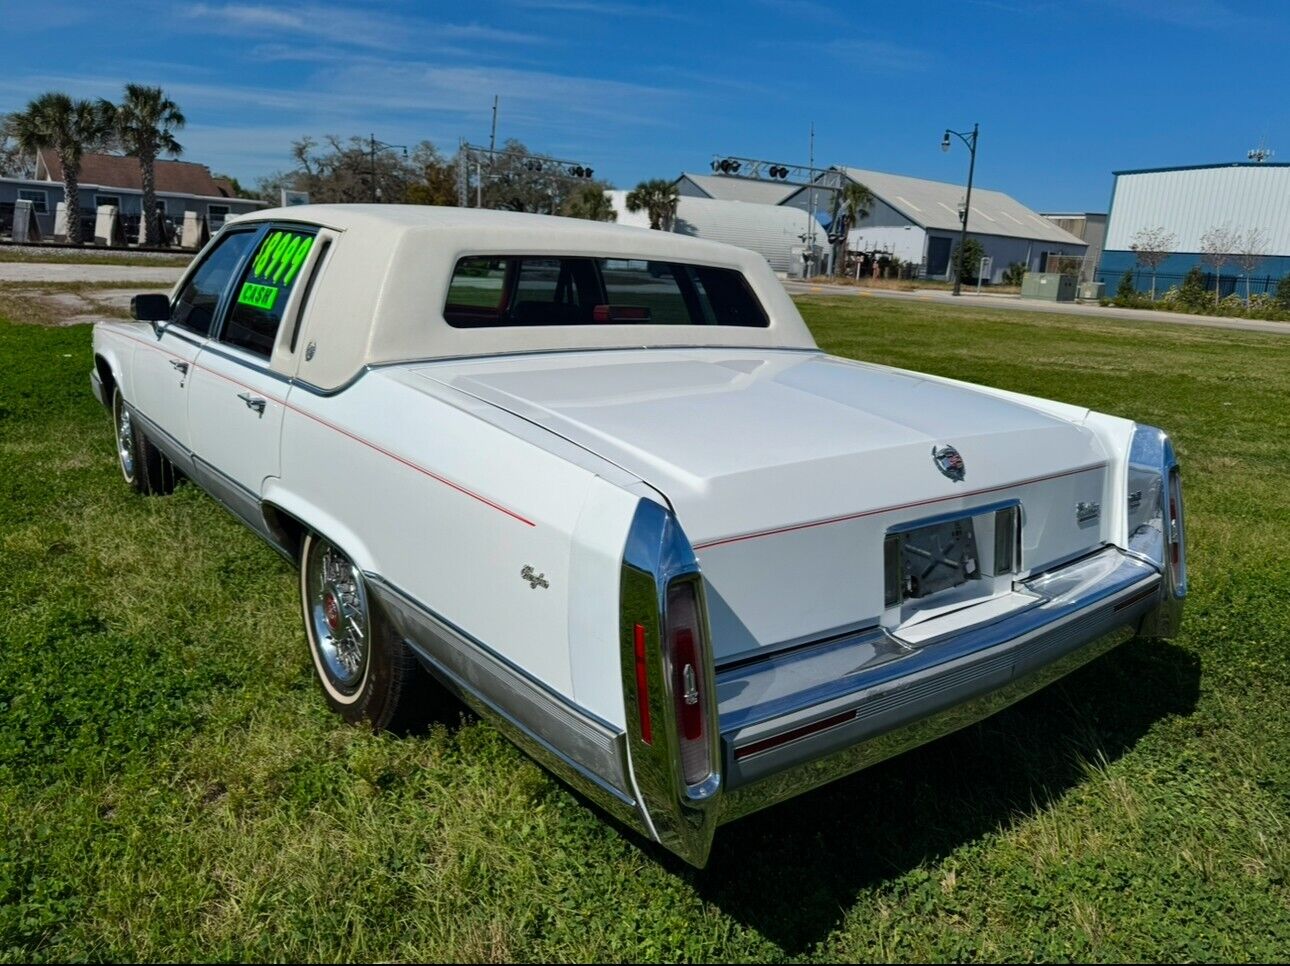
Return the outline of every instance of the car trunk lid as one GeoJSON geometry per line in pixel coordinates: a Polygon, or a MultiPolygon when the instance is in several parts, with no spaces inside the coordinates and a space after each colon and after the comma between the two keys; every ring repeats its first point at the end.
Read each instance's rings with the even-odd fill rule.
{"type": "Polygon", "coordinates": [[[883,535],[889,527],[927,516],[1014,499],[1024,502],[1026,567],[1097,544],[1098,530],[1058,516],[1057,507],[1102,498],[1105,457],[1092,434],[1071,422],[996,395],[935,378],[800,351],[663,350],[572,353],[433,364],[418,373],[489,402],[558,434],[635,474],[667,496],[698,555],[705,575],[718,660],[875,622],[882,614],[883,535]],[[940,467],[934,453],[948,446],[960,453],[963,473],[940,467]]]}

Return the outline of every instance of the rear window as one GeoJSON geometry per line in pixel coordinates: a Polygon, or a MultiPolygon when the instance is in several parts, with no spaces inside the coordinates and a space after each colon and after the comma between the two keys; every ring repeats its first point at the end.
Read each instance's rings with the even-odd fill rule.
{"type": "Polygon", "coordinates": [[[629,259],[512,255],[464,257],[457,262],[443,314],[453,327],[624,324],[705,325],[767,327],[770,321],[740,271],[683,263],[629,259]]]}

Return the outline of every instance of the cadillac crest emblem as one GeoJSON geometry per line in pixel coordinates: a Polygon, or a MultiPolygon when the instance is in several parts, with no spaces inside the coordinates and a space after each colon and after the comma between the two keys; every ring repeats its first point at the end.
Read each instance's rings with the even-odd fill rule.
{"type": "Polygon", "coordinates": [[[931,454],[935,464],[941,473],[951,480],[957,482],[963,481],[965,476],[965,464],[961,454],[952,446],[947,445],[940,447],[933,446],[931,454]]]}

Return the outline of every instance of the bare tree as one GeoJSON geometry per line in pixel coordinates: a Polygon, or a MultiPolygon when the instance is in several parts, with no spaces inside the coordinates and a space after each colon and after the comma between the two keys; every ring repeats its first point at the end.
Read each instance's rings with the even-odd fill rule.
{"type": "Polygon", "coordinates": [[[0,177],[28,179],[34,178],[35,168],[35,158],[31,153],[21,150],[16,135],[11,129],[9,115],[0,114],[0,177]]]}
{"type": "Polygon", "coordinates": [[[1221,276],[1223,267],[1235,257],[1235,251],[1239,234],[1228,226],[1213,226],[1200,237],[1200,257],[1202,262],[1213,269],[1216,276],[1215,303],[1216,309],[1221,299],[1221,276]]]}
{"type": "Polygon", "coordinates": [[[1259,228],[1250,228],[1242,233],[1236,233],[1234,247],[1236,264],[1240,267],[1245,277],[1245,301],[1248,308],[1250,302],[1250,277],[1253,271],[1258,268],[1268,254],[1269,242],[1267,232],[1259,228]]]}
{"type": "Polygon", "coordinates": [[[1129,247],[1135,253],[1138,264],[1150,269],[1152,273],[1151,298],[1153,302],[1156,297],[1156,276],[1158,268],[1173,252],[1176,239],[1175,234],[1166,230],[1162,225],[1154,228],[1144,228],[1135,233],[1129,247]]]}

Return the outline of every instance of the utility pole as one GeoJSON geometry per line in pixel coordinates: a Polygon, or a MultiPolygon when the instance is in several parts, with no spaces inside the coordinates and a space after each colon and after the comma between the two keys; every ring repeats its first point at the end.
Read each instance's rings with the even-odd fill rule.
{"type": "Polygon", "coordinates": [[[490,147],[489,145],[490,157],[495,151],[495,144],[497,127],[498,115],[499,96],[495,94],[494,99],[492,113],[492,124],[490,136],[490,147]]]}
{"type": "Polygon", "coordinates": [[[961,217],[961,227],[958,264],[955,273],[954,296],[961,296],[961,285],[966,256],[965,248],[970,208],[970,203],[979,130],[979,124],[975,122],[971,135],[946,129],[941,144],[942,151],[948,152],[951,144],[949,136],[954,135],[964,142],[970,153],[970,161],[965,200],[961,217]]]}
{"type": "MultiPolygon", "coordinates": [[[[804,271],[809,279],[813,273],[814,265],[816,204],[817,192],[813,177],[810,192],[810,206],[808,228],[809,238],[807,242],[809,261],[804,267],[804,271]]],[[[810,133],[808,157],[808,166],[814,173],[814,125],[812,120],[810,127],[810,133]]]]}

